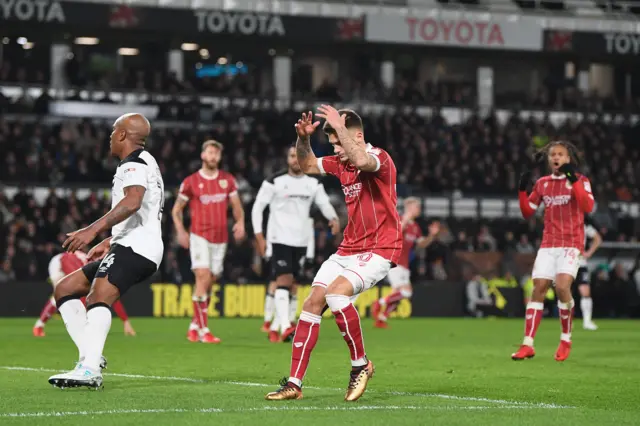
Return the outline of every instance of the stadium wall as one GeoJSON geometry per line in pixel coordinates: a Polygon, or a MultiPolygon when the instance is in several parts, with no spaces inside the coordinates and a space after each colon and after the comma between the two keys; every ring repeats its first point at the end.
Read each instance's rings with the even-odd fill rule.
{"type": "MultiPolygon", "coordinates": [[[[191,317],[193,313],[192,292],[192,283],[177,284],[152,281],[133,287],[123,298],[123,302],[130,316],[155,317],[191,317]]],[[[391,318],[428,317],[459,317],[465,315],[465,283],[461,281],[419,281],[414,284],[414,295],[412,301],[403,300],[391,318]]],[[[264,300],[266,288],[266,283],[233,284],[228,283],[214,285],[209,312],[209,317],[246,318],[258,318],[263,316],[264,300]]],[[[44,282],[14,282],[4,284],[0,301],[0,317],[37,317],[44,303],[51,295],[52,289],[50,285],[44,282]]],[[[519,288],[499,289],[506,303],[502,310],[505,316],[522,316],[522,294],[519,288]]],[[[380,297],[390,293],[392,289],[384,284],[364,293],[358,298],[356,305],[361,316],[368,316],[371,304],[380,297]]],[[[311,287],[303,284],[298,291],[298,313],[311,287]]],[[[325,316],[330,317],[331,313],[326,311],[325,316]]]]}

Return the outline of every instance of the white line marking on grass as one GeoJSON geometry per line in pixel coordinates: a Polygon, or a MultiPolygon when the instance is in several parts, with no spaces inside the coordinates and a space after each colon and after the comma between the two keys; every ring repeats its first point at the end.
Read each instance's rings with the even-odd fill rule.
{"type": "MultiPolygon", "coordinates": [[[[389,395],[434,398],[475,402],[482,402],[501,405],[506,405],[523,407],[553,409],[570,408],[576,407],[555,404],[551,403],[541,403],[484,398],[482,397],[471,397],[432,393],[385,391],[368,390],[369,393],[385,394],[389,395]]],[[[204,383],[230,385],[249,387],[273,387],[276,385],[250,382],[232,381],[220,381],[199,379],[184,377],[147,375],[116,373],[104,373],[105,376],[110,376],[136,379],[178,381],[196,383],[204,383]]],[[[57,373],[63,371],[54,369],[13,366],[0,366],[0,369],[16,371],[47,372],[57,373]]],[[[342,391],[342,388],[315,387],[305,386],[306,389],[342,391]]]]}
{"type": "Polygon", "coordinates": [[[446,411],[483,410],[520,409],[531,409],[537,407],[515,406],[511,405],[499,406],[393,406],[329,406],[325,407],[303,406],[268,406],[252,408],[226,409],[212,408],[190,409],[183,409],[179,408],[171,409],[131,409],[88,411],[34,412],[0,413],[0,418],[23,418],[46,417],[89,416],[102,415],[143,414],[203,413],[201,414],[218,413],[257,412],[282,411],[353,411],[402,410],[423,410],[446,411]]]}

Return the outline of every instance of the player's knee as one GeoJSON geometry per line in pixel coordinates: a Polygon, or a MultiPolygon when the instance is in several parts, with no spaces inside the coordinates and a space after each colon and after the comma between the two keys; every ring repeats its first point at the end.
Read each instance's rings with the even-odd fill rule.
{"type": "Polygon", "coordinates": [[[54,297],[56,301],[66,297],[70,297],[73,296],[77,298],[83,297],[89,292],[90,284],[88,280],[82,271],[77,271],[66,276],[59,281],[54,290],[54,297]]]}
{"type": "Polygon", "coordinates": [[[405,287],[400,290],[400,294],[406,299],[410,299],[412,297],[413,293],[411,288],[410,288],[405,287]]]}
{"type": "Polygon", "coordinates": [[[339,277],[326,288],[326,294],[350,296],[354,295],[355,291],[353,284],[346,277],[339,277]]]}
{"type": "Polygon", "coordinates": [[[100,303],[106,304],[110,306],[120,297],[120,293],[119,289],[105,278],[100,278],[95,280],[90,292],[87,297],[87,305],[90,305],[100,303]]]}
{"type": "Polygon", "coordinates": [[[302,310],[317,315],[321,315],[322,311],[325,306],[325,294],[324,290],[317,287],[313,287],[311,292],[305,300],[303,304],[302,310]]]}

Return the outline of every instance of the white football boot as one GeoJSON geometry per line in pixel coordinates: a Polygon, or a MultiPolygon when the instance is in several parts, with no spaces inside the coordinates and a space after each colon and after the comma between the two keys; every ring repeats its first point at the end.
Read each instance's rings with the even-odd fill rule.
{"type": "Polygon", "coordinates": [[[66,388],[87,387],[94,389],[101,389],[103,386],[103,380],[101,372],[94,371],[85,367],[80,363],[78,363],[75,369],[68,372],[54,375],[48,379],[49,383],[54,386],[62,389],[66,388]]]}
{"type": "Polygon", "coordinates": [[[588,321],[590,322],[584,322],[583,324],[583,328],[586,330],[594,331],[598,329],[597,325],[592,321],[588,321]]]}

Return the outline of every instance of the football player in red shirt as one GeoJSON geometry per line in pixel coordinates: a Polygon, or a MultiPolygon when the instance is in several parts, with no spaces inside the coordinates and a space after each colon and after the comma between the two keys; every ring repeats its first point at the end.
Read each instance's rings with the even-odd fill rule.
{"type": "Polygon", "coordinates": [[[571,143],[563,141],[549,143],[542,151],[546,156],[551,174],[542,177],[535,182],[532,192],[528,195],[526,190],[530,180],[530,172],[524,172],[520,179],[519,192],[519,205],[525,219],[534,215],[540,203],[544,203],[544,228],[542,242],[537,254],[532,273],[534,288],[531,299],[526,308],[525,329],[525,336],[522,344],[518,351],[511,356],[514,361],[535,357],[534,338],[542,317],[545,296],[550,286],[555,282],[562,331],[559,345],[555,355],[556,361],[563,361],[568,358],[571,348],[571,337],[574,308],[571,287],[581,263],[581,257],[585,247],[584,228],[584,215],[591,212],[595,204],[589,180],[583,175],[576,172],[579,162],[578,151],[571,143]]]}
{"type": "Polygon", "coordinates": [[[203,143],[201,153],[202,167],[196,172],[185,178],[180,187],[178,195],[172,211],[172,217],[177,233],[177,240],[182,247],[190,249],[191,265],[196,281],[193,296],[194,315],[187,334],[188,340],[192,342],[220,343],[220,339],[212,334],[208,327],[208,309],[212,285],[222,275],[228,239],[227,216],[228,207],[231,206],[235,223],[232,229],[235,238],[238,242],[245,237],[244,212],[233,175],[219,168],[223,147],[218,141],[209,140],[203,143]],[[183,221],[183,210],[188,203],[191,214],[191,222],[190,233],[185,229],[183,221]]]}
{"type": "Polygon", "coordinates": [[[377,328],[388,328],[387,321],[389,316],[403,299],[411,299],[413,292],[410,277],[410,269],[409,260],[410,254],[414,247],[423,249],[429,246],[434,240],[440,229],[440,222],[434,221],[429,227],[429,235],[425,237],[422,234],[421,228],[415,221],[421,214],[420,198],[410,197],[404,200],[404,214],[402,218],[403,244],[402,252],[397,266],[391,269],[387,277],[390,285],[394,291],[385,297],[381,298],[372,305],[371,310],[372,316],[375,320],[374,326],[377,328]]]}
{"type": "Polygon", "coordinates": [[[366,356],[359,314],[352,302],[354,297],[369,289],[386,276],[391,268],[400,261],[402,246],[402,230],[397,208],[396,179],[396,167],[388,153],[365,142],[362,120],[353,110],[339,110],[327,105],[322,105],[317,116],[326,120],[323,129],[334,149],[335,155],[318,158],[313,154],[310,143],[310,137],[320,123],[313,121],[312,112],[304,114],[295,126],[298,136],[296,146],[299,164],[304,173],[311,174],[330,174],[340,179],[347,206],[349,219],[344,231],[344,238],[336,253],[323,263],[313,280],[311,293],[304,302],[297,325],[292,347],[292,361],[289,379],[277,390],[266,395],[267,400],[302,399],[302,382],[309,364],[310,356],[318,338],[321,315],[326,302],[333,313],[339,329],[349,349],[352,368],[345,397],[345,401],[356,401],[364,394],[369,379],[374,375],[374,366],[366,356]]]}
{"type": "MultiPolygon", "coordinates": [[[[66,252],[55,255],[51,260],[48,267],[49,275],[49,280],[55,290],[58,283],[61,279],[81,268],[87,263],[87,255],[79,250],[73,253],[66,252]]],[[[44,326],[57,310],[54,297],[52,296],[45,305],[40,315],[33,328],[33,335],[36,337],[45,337],[44,326]]],[[[131,324],[125,309],[120,300],[117,300],[112,307],[118,316],[123,322],[125,335],[135,336],[136,333],[131,324]]],[[[84,304],[86,298],[81,298],[84,304]]]]}

